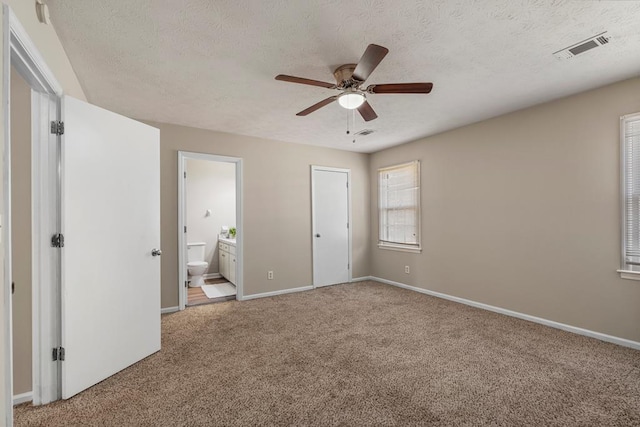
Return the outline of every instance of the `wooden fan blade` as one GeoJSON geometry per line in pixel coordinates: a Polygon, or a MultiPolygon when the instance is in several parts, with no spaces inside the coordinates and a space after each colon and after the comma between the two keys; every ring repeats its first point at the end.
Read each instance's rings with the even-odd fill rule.
{"type": "Polygon", "coordinates": [[[433,87],[433,83],[399,83],[395,84],[381,84],[371,85],[367,88],[367,92],[378,94],[426,94],[430,93],[433,87]]]}
{"type": "Polygon", "coordinates": [[[374,110],[373,109],[367,101],[365,101],[358,109],[359,112],[365,121],[370,121],[375,119],[378,117],[374,110]]]}
{"type": "Polygon", "coordinates": [[[370,44],[359,61],[353,73],[353,79],[364,82],[376,68],[389,51],[387,48],[374,44],[370,44]]]}
{"type": "Polygon", "coordinates": [[[277,80],[295,83],[316,86],[323,87],[331,89],[337,88],[335,84],[309,79],[299,77],[284,75],[280,74],[274,78],[277,80]]]}
{"type": "Polygon", "coordinates": [[[298,116],[305,116],[329,104],[333,102],[337,99],[337,96],[333,96],[328,98],[327,98],[296,114],[298,116]]]}

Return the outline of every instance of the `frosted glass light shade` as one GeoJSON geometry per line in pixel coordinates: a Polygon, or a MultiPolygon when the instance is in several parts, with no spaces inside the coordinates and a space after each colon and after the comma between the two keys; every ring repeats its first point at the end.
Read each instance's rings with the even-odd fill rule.
{"type": "Polygon", "coordinates": [[[346,92],[338,97],[338,102],[343,108],[348,109],[355,109],[359,107],[363,104],[365,100],[365,96],[363,94],[355,92],[346,92]]]}

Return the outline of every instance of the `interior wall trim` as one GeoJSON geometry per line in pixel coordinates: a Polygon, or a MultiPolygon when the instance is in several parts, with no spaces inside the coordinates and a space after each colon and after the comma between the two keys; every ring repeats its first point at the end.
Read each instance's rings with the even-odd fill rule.
{"type": "Polygon", "coordinates": [[[3,206],[2,243],[4,247],[4,276],[3,280],[4,310],[4,384],[0,384],[4,389],[4,419],[0,423],[5,426],[13,426],[13,353],[11,289],[11,163],[9,107],[10,103],[10,83],[11,65],[32,88],[31,122],[32,126],[31,190],[32,212],[32,299],[32,389],[29,399],[36,405],[44,404],[58,399],[58,365],[51,363],[51,349],[59,346],[59,304],[54,297],[59,288],[57,268],[59,253],[50,249],[51,210],[55,204],[42,195],[51,194],[51,188],[57,188],[57,181],[49,179],[53,170],[46,166],[49,158],[54,158],[58,148],[49,148],[56,145],[59,137],[50,133],[50,121],[59,119],[59,99],[63,92],[62,88],[27,32],[9,6],[2,3],[2,57],[3,91],[2,95],[4,131],[3,184],[3,206]],[[48,248],[46,252],[39,253],[42,248],[48,248]],[[34,102],[38,97],[41,102],[34,102]],[[46,157],[38,158],[45,153],[46,157]]]}
{"type": "Polygon", "coordinates": [[[474,301],[405,284],[373,276],[371,280],[432,296],[486,310],[529,321],[573,333],[597,339],[603,341],[635,349],[640,351],[640,342],[630,340],[565,324],[542,318],[474,301]]]}
{"type": "Polygon", "coordinates": [[[366,281],[371,280],[380,280],[370,276],[361,276],[363,277],[352,278],[351,283],[366,281]]]}
{"type": "Polygon", "coordinates": [[[311,284],[310,286],[306,286],[295,288],[285,289],[277,291],[268,292],[256,294],[248,295],[244,296],[243,300],[248,300],[262,298],[269,297],[286,294],[291,293],[313,290],[314,288],[311,284]]]}
{"type": "Polygon", "coordinates": [[[173,306],[175,307],[171,307],[161,308],[161,314],[166,314],[175,312],[179,311],[179,307],[177,306],[173,306]]]}
{"type": "Polygon", "coordinates": [[[33,395],[32,391],[28,391],[30,392],[20,393],[22,394],[13,395],[13,405],[16,405],[32,401],[33,397],[33,395]]]}

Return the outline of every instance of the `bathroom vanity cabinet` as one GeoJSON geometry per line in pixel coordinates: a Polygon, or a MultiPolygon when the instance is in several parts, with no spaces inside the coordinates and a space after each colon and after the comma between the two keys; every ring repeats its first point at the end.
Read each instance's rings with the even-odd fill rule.
{"type": "Polygon", "coordinates": [[[235,239],[221,239],[219,241],[219,271],[221,275],[234,285],[236,284],[236,248],[235,239]]]}

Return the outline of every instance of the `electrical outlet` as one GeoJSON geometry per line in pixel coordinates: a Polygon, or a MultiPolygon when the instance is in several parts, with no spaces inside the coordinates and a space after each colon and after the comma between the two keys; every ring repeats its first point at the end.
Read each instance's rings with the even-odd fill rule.
{"type": "Polygon", "coordinates": [[[268,271],[268,280],[273,280],[274,276],[273,271],[268,271]]]}
{"type": "Polygon", "coordinates": [[[405,272],[406,274],[410,274],[410,268],[409,266],[405,266],[405,272]]]}

